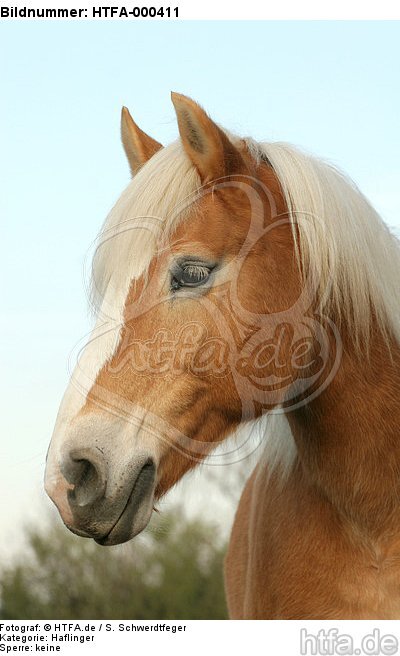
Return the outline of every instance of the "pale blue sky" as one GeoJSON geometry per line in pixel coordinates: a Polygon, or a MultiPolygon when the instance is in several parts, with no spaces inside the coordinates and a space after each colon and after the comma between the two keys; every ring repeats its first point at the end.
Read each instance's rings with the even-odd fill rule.
{"type": "Polygon", "coordinates": [[[400,24],[383,22],[227,22],[141,23],[108,22],[17,22],[0,24],[1,95],[0,112],[1,147],[0,151],[2,259],[2,312],[1,443],[2,464],[0,521],[3,535],[11,535],[29,507],[38,507],[44,460],[60,398],[67,381],[67,355],[89,327],[82,273],[84,255],[109,209],[128,180],[128,170],[119,141],[119,116],[121,104],[128,105],[136,121],[159,141],[168,142],[178,135],[169,93],[173,90],[190,95],[201,103],[217,121],[236,132],[262,139],[283,140],[298,144],[337,163],[354,178],[390,224],[400,230],[400,84],[400,24]]]}

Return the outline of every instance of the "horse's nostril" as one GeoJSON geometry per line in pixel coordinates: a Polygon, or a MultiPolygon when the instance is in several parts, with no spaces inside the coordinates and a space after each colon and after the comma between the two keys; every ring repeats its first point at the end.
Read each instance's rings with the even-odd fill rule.
{"type": "Polygon", "coordinates": [[[153,485],[155,477],[156,469],[153,459],[149,459],[143,466],[138,476],[134,485],[133,493],[135,497],[137,504],[140,504],[143,499],[148,493],[149,488],[153,485]]]}
{"type": "Polygon", "coordinates": [[[63,463],[62,472],[66,479],[73,487],[68,494],[70,506],[83,507],[91,505],[100,498],[104,496],[106,481],[106,470],[104,461],[100,453],[91,449],[82,449],[71,452],[63,463]]]}

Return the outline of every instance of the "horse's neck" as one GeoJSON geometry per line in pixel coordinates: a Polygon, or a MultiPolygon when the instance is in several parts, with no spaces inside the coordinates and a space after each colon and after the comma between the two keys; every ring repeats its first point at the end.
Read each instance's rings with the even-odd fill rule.
{"type": "Polygon", "coordinates": [[[288,416],[306,479],[320,490],[338,509],[370,534],[379,535],[400,526],[400,406],[399,402],[400,384],[400,347],[393,342],[391,355],[381,335],[372,337],[369,358],[357,356],[349,340],[344,342],[344,354],[339,370],[327,389],[315,400],[288,416]]]}

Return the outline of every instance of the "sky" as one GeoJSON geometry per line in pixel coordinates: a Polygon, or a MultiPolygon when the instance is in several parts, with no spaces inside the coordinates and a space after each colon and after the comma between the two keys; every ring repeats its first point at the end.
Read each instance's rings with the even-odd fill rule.
{"type": "MultiPolygon", "coordinates": [[[[296,144],[337,164],[356,181],[391,227],[400,234],[400,81],[400,23],[391,22],[139,22],[18,22],[0,23],[0,125],[1,311],[0,447],[2,468],[0,484],[1,556],[17,548],[22,526],[31,518],[40,521],[49,505],[42,488],[45,457],[60,399],[67,384],[71,350],[90,328],[83,272],[88,250],[111,206],[129,181],[129,170],[120,144],[119,120],[121,105],[127,105],[137,123],[157,140],[166,144],[178,136],[175,116],[170,99],[171,90],[189,95],[202,104],[216,121],[236,133],[262,140],[281,140],[296,144]]],[[[204,500],[207,489],[194,476],[190,494],[204,500]]]]}

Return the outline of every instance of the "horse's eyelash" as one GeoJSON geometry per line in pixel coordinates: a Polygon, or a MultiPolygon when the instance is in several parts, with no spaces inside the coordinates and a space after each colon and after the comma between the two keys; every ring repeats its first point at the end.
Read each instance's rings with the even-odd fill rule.
{"type": "Polygon", "coordinates": [[[183,270],[187,272],[191,275],[192,274],[200,273],[201,271],[201,277],[206,277],[208,276],[210,272],[209,268],[204,265],[198,265],[190,264],[192,265],[182,266],[183,270]]]}

